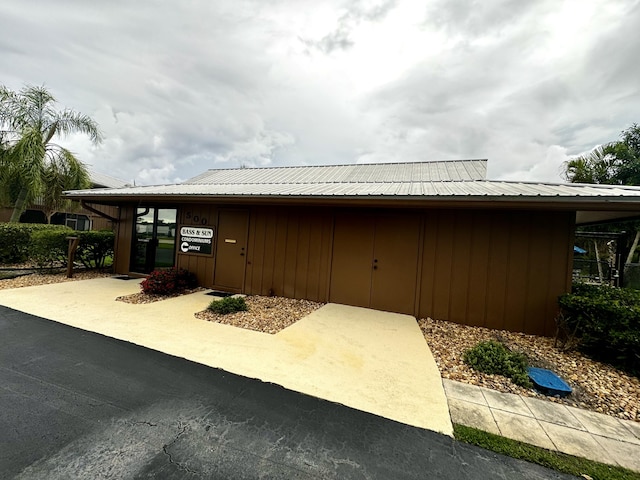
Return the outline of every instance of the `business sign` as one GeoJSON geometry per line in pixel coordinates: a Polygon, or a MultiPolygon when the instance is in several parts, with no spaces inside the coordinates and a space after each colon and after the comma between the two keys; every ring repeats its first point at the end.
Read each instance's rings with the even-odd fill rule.
{"type": "Polygon", "coordinates": [[[181,253],[200,254],[211,254],[213,250],[213,244],[214,230],[210,228],[183,226],[180,230],[179,248],[181,253]]]}

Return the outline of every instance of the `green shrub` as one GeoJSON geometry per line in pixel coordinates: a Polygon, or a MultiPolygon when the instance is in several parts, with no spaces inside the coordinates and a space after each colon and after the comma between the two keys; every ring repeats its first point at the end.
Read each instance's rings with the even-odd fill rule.
{"type": "Polygon", "coordinates": [[[31,240],[33,232],[48,230],[48,231],[63,230],[67,232],[71,231],[68,227],[59,225],[35,224],[7,223],[0,223],[0,263],[5,264],[20,263],[25,262],[31,258],[31,254],[32,244],[31,240]]]}
{"type": "Polygon", "coordinates": [[[40,267],[47,267],[60,266],[66,264],[67,260],[69,242],[66,238],[74,234],[73,230],[69,228],[59,228],[55,229],[44,229],[34,231],[31,235],[31,249],[28,256],[40,267]]]}
{"type": "Polygon", "coordinates": [[[558,300],[564,319],[565,328],[572,332],[578,337],[580,350],[592,357],[619,367],[636,376],[640,375],[640,291],[631,289],[581,284],[575,284],[571,294],[562,295],[558,300]]]}
{"type": "Polygon", "coordinates": [[[527,359],[523,354],[510,351],[506,346],[499,342],[491,340],[492,341],[480,342],[474,347],[464,352],[463,357],[464,362],[479,371],[490,374],[498,374],[509,378],[516,384],[528,388],[532,387],[527,371],[528,363],[527,359]]]}
{"type": "Polygon", "coordinates": [[[100,269],[105,267],[106,259],[114,255],[114,251],[115,235],[113,231],[107,230],[89,231],[74,232],[79,238],[79,243],[76,255],[76,259],[89,269],[93,268],[100,269]]]}
{"type": "Polygon", "coordinates": [[[188,289],[197,287],[197,280],[194,274],[184,269],[173,268],[155,270],[151,272],[147,278],[141,282],[141,288],[144,293],[158,295],[170,295],[180,293],[188,289]]]}
{"type": "Polygon", "coordinates": [[[69,236],[79,236],[79,244],[76,253],[76,260],[80,262],[87,268],[104,268],[106,258],[113,255],[115,234],[111,231],[75,231],[66,226],[58,225],[30,224],[0,224],[0,256],[2,263],[19,263],[31,260],[41,267],[49,267],[66,264],[68,254],[69,236]]]}
{"type": "Polygon", "coordinates": [[[207,309],[215,313],[223,315],[234,313],[241,311],[247,311],[248,307],[245,301],[244,297],[227,297],[220,300],[215,300],[211,302],[207,309]]]}

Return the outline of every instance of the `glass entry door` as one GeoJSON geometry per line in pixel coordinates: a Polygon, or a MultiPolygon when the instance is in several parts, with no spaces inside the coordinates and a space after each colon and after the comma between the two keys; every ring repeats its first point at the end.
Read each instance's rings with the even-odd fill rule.
{"type": "Polygon", "coordinates": [[[131,272],[148,273],[157,268],[166,268],[174,266],[177,210],[175,209],[148,207],[137,208],[131,260],[131,272]]]}

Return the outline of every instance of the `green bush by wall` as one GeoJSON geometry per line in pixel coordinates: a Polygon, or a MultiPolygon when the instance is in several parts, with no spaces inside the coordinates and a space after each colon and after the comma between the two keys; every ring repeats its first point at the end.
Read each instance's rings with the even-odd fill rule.
{"type": "Polygon", "coordinates": [[[113,257],[114,253],[115,233],[110,230],[103,230],[99,231],[80,231],[73,233],[79,237],[79,243],[75,258],[82,263],[87,268],[104,268],[106,260],[113,257]]]}
{"type": "Polygon", "coordinates": [[[59,225],[33,224],[0,223],[0,263],[6,264],[21,263],[30,260],[32,244],[31,239],[33,233],[39,231],[58,231],[73,232],[68,227],[59,225]]]}
{"type": "Polygon", "coordinates": [[[66,263],[67,259],[69,242],[66,238],[74,234],[73,230],[69,228],[63,229],[46,229],[34,231],[31,235],[31,247],[29,253],[29,259],[33,261],[40,267],[52,267],[59,266],[66,263]]]}
{"type": "Polygon", "coordinates": [[[579,347],[585,354],[623,369],[636,376],[640,375],[640,291],[626,288],[617,288],[608,286],[590,285],[577,283],[573,285],[572,293],[563,295],[558,299],[567,329],[571,332],[575,332],[579,340],[579,347]]]}
{"type": "Polygon", "coordinates": [[[67,262],[68,248],[69,242],[66,237],[75,236],[79,237],[79,244],[76,253],[76,261],[81,263],[87,268],[105,268],[107,258],[113,257],[114,251],[115,234],[111,231],[75,231],[68,227],[60,225],[32,224],[18,224],[6,223],[0,225],[0,264],[21,263],[31,261],[42,267],[58,266],[67,262]]]}

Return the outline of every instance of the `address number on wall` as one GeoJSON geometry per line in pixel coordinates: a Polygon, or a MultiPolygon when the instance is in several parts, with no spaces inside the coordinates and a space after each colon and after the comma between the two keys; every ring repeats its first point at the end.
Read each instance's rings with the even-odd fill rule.
{"type": "Polygon", "coordinates": [[[202,225],[206,225],[208,224],[208,220],[206,217],[198,215],[193,215],[191,211],[186,211],[185,214],[185,218],[188,222],[189,223],[194,223],[202,225]]]}

